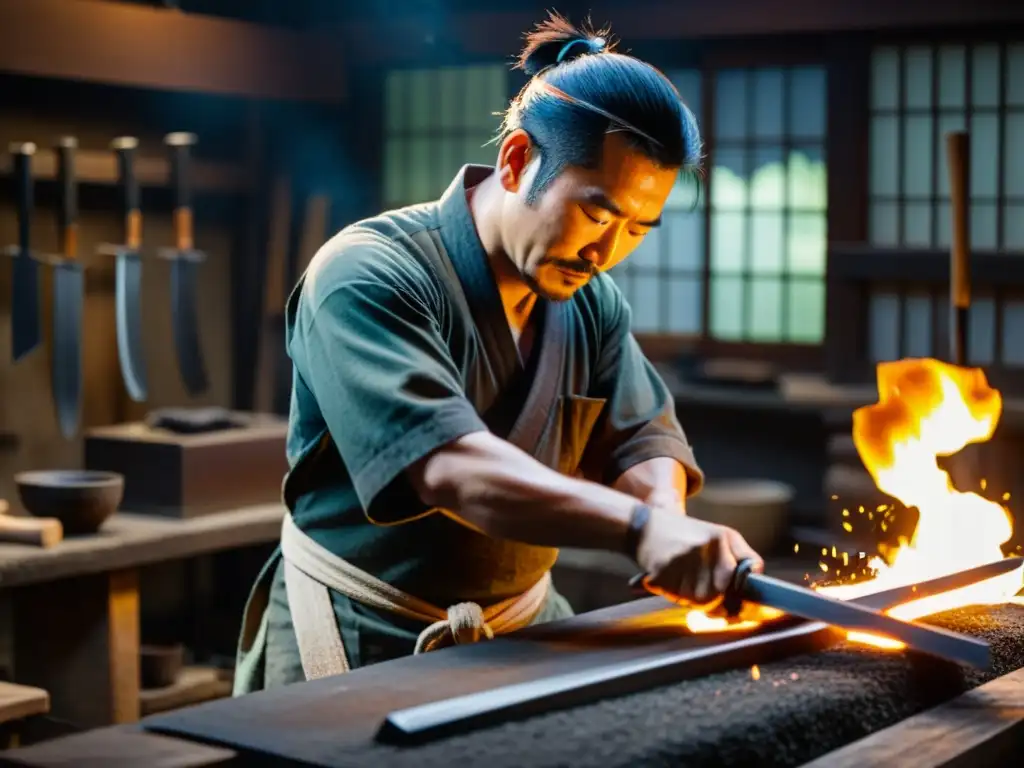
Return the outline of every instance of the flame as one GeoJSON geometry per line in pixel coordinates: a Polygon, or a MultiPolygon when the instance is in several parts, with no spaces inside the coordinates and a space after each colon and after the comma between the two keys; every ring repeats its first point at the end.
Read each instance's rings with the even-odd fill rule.
{"type": "MultiPolygon", "coordinates": [[[[941,456],[951,456],[970,444],[989,440],[997,427],[1003,403],[999,392],[990,387],[982,370],[955,366],[932,359],[907,359],[877,366],[878,403],[858,409],[853,417],[853,438],[860,457],[880,490],[920,512],[914,536],[893,553],[890,564],[877,557],[868,562],[877,575],[868,581],[821,588],[822,592],[842,600],[935,578],[1004,558],[1001,546],[1013,536],[1012,518],[1004,507],[973,492],[958,491],[936,459],[941,456]]],[[[1022,573],[1018,570],[959,589],[905,603],[887,612],[907,621],[965,605],[997,604],[1010,600],[1022,588],[1022,573]]],[[[888,648],[902,648],[902,643],[861,633],[849,633],[849,639],[888,648]]]]}
{"type": "MultiPolygon", "coordinates": [[[[919,512],[919,519],[911,541],[902,540],[888,562],[876,556],[867,561],[875,577],[833,586],[815,586],[821,593],[845,600],[948,575],[1004,558],[1001,547],[1013,534],[1012,518],[1006,508],[975,493],[956,490],[946,472],[938,466],[938,458],[955,454],[969,444],[988,441],[996,429],[1003,405],[1000,393],[990,387],[982,369],[960,367],[927,358],[882,363],[876,368],[879,402],[854,411],[853,436],[858,453],[879,489],[919,512]]],[[[1019,569],[963,588],[906,602],[886,612],[908,621],[966,605],[998,604],[1013,601],[1024,584],[1024,573],[1019,569]]],[[[684,623],[691,632],[716,632],[752,629],[762,622],[781,616],[778,611],[746,605],[743,613],[735,622],[693,608],[686,613],[684,623]]],[[[902,642],[860,632],[848,632],[848,640],[891,650],[904,648],[902,642]]],[[[866,515],[887,513],[883,506],[866,515]]],[[[847,522],[843,528],[850,532],[853,525],[847,522]]],[[[821,569],[827,573],[830,567],[822,562],[821,569]]]]}

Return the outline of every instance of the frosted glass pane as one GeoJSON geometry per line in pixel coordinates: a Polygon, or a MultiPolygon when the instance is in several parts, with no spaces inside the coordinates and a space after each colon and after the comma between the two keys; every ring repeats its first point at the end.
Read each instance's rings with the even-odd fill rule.
{"type": "Polygon", "coordinates": [[[740,272],[745,264],[746,222],[746,214],[739,212],[711,212],[711,271],[717,273],[729,272],[736,273],[740,272]]]}
{"type": "Polygon", "coordinates": [[[710,334],[716,338],[726,340],[741,340],[743,335],[742,330],[744,295],[744,286],[741,278],[717,276],[712,276],[710,288],[710,334]]]}
{"type": "Polygon", "coordinates": [[[870,359],[874,362],[881,362],[900,358],[899,341],[896,331],[899,327],[900,300],[898,295],[885,291],[872,291],[869,302],[869,337],[868,346],[870,359]]]}
{"type": "Polygon", "coordinates": [[[928,116],[911,115],[904,119],[904,150],[903,165],[904,193],[908,196],[931,196],[933,190],[932,165],[934,148],[932,138],[933,120],[928,116]]]}
{"type": "Polygon", "coordinates": [[[462,99],[463,106],[461,122],[462,127],[470,129],[486,126],[489,119],[486,114],[488,107],[486,95],[486,73],[479,67],[472,66],[463,68],[462,75],[462,99]]]}
{"type": "Polygon", "coordinates": [[[754,94],[753,136],[762,139],[772,139],[781,138],[783,134],[784,94],[783,82],[784,74],[782,69],[759,69],[752,73],[754,94]]]}
{"type": "Polygon", "coordinates": [[[406,84],[405,71],[389,71],[385,77],[385,130],[391,134],[405,129],[407,122],[407,109],[408,99],[406,93],[406,84]]]}
{"type": "Polygon", "coordinates": [[[870,174],[869,185],[871,196],[894,196],[898,194],[899,174],[900,167],[898,153],[899,121],[897,117],[888,115],[875,115],[871,119],[870,156],[870,174]]]}
{"type": "Polygon", "coordinates": [[[426,130],[436,125],[436,95],[434,91],[434,83],[433,72],[429,70],[413,70],[408,73],[409,79],[409,90],[408,94],[410,115],[408,127],[413,131],[419,131],[426,130]]]}
{"type": "Polygon", "coordinates": [[[827,241],[827,220],[825,214],[792,213],[789,219],[788,243],[786,249],[788,260],[788,270],[793,274],[813,276],[822,276],[825,272],[827,241]]]}
{"type": "Polygon", "coordinates": [[[931,106],[932,84],[932,55],[930,47],[914,46],[906,49],[904,56],[904,104],[909,108],[927,108],[931,106]]]}
{"type": "Polygon", "coordinates": [[[476,164],[493,166],[497,156],[497,147],[488,143],[490,139],[488,135],[481,133],[474,135],[466,136],[463,140],[463,163],[468,164],[476,164]]]}
{"type": "Polygon", "coordinates": [[[716,78],[715,105],[715,134],[718,139],[739,139],[747,136],[746,90],[747,73],[742,70],[720,70],[716,78]]]}
{"type": "Polygon", "coordinates": [[[806,138],[824,139],[826,131],[827,94],[826,71],[821,67],[795,68],[790,71],[790,96],[789,133],[791,137],[799,139],[806,138]]]}
{"type": "Polygon", "coordinates": [[[657,275],[636,275],[633,280],[632,291],[630,305],[632,312],[632,327],[635,332],[655,332],[661,330],[662,283],[657,275]]]}
{"type": "Polygon", "coordinates": [[[967,332],[967,354],[969,364],[978,365],[991,365],[994,361],[995,323],[995,302],[989,297],[974,298],[970,307],[967,332]]]}
{"type": "Polygon", "coordinates": [[[903,349],[904,356],[911,357],[929,357],[934,355],[932,335],[932,302],[930,294],[912,293],[905,298],[905,311],[903,329],[904,334],[903,349]]]}
{"type": "Polygon", "coordinates": [[[950,201],[947,199],[935,202],[934,214],[936,221],[936,237],[935,246],[941,248],[948,248],[951,244],[952,233],[951,228],[951,218],[950,201]]]}
{"type": "Polygon", "coordinates": [[[980,249],[995,249],[997,245],[997,206],[993,203],[975,203],[970,206],[970,223],[972,248],[980,249]]]}
{"type": "Polygon", "coordinates": [[[950,193],[949,182],[948,163],[946,159],[946,134],[964,130],[966,123],[963,115],[944,115],[939,117],[938,136],[939,143],[938,150],[938,195],[948,197],[950,193]]]}
{"type": "Polygon", "coordinates": [[[439,70],[438,99],[436,110],[438,114],[438,124],[441,129],[448,130],[461,128],[459,106],[462,87],[462,72],[459,68],[450,67],[439,70]]]}
{"type": "Polygon", "coordinates": [[[501,116],[508,104],[508,70],[502,65],[493,65],[486,68],[484,80],[485,84],[485,96],[487,108],[483,127],[494,132],[501,122],[501,116]]]}
{"type": "Polygon", "coordinates": [[[966,52],[964,46],[942,46],[939,50],[939,106],[946,108],[962,108],[965,104],[966,66],[966,52]]]}
{"type": "Polygon", "coordinates": [[[697,70],[673,70],[666,74],[679,92],[681,99],[697,118],[698,125],[703,127],[701,108],[702,96],[702,87],[701,73],[697,70]]]}
{"type": "Polygon", "coordinates": [[[869,237],[871,242],[876,245],[889,246],[897,245],[899,240],[898,225],[898,208],[896,203],[872,203],[870,207],[869,224],[869,237]]]}
{"type": "Polygon", "coordinates": [[[999,47],[993,43],[976,47],[972,56],[973,66],[971,87],[972,93],[972,105],[979,107],[998,107],[1000,84],[999,57],[999,47]]]}
{"type": "Polygon", "coordinates": [[[752,212],[751,217],[751,260],[750,269],[753,273],[778,275],[783,271],[784,263],[784,230],[782,214],[777,212],[752,212]]]}
{"type": "Polygon", "coordinates": [[[1017,106],[1024,106],[1024,43],[1016,43],[1008,46],[1007,53],[1007,82],[1006,93],[1008,105],[1017,106]]]}
{"type": "Polygon", "coordinates": [[[715,152],[711,174],[711,194],[713,207],[720,209],[736,209],[745,207],[748,199],[747,160],[745,151],[741,149],[724,148],[715,152]]]}
{"type": "Polygon", "coordinates": [[[931,203],[908,202],[904,209],[904,244],[913,247],[928,247],[932,245],[931,231],[933,208],[931,203]]]}
{"type": "Polygon", "coordinates": [[[1003,220],[1004,227],[1003,242],[1003,248],[1010,250],[1017,250],[1024,251],[1024,205],[1006,204],[1003,220]]]}
{"type": "Polygon", "coordinates": [[[706,190],[704,186],[704,180],[680,173],[674,185],[666,202],[665,210],[677,210],[686,211],[703,209],[706,203],[706,190]]]}
{"type": "Polygon", "coordinates": [[[1002,352],[1003,363],[1008,366],[1019,367],[1024,367],[1024,302],[1016,300],[1005,302],[1003,306],[1003,317],[1002,352]]]}
{"type": "Polygon", "coordinates": [[[751,165],[750,204],[753,208],[778,210],[785,206],[785,168],[783,162],[783,151],[781,147],[757,147],[754,151],[751,165]]]}
{"type": "Polygon", "coordinates": [[[653,229],[642,239],[634,251],[628,256],[631,266],[646,269],[659,267],[662,262],[662,241],[663,233],[661,229],[653,229]]]}
{"type": "Polygon", "coordinates": [[[898,107],[899,57],[897,49],[892,47],[875,48],[872,53],[871,60],[872,69],[871,88],[871,106],[876,109],[894,109],[898,107]]]}
{"type": "Polygon", "coordinates": [[[1007,114],[1005,118],[1004,169],[1005,191],[1008,196],[1024,196],[1024,114],[1007,114]]]}
{"type": "Polygon", "coordinates": [[[702,284],[700,278],[685,276],[671,276],[668,281],[669,288],[668,307],[668,333],[681,333],[696,334],[701,332],[702,314],[702,284]]]}
{"type": "Polygon", "coordinates": [[[783,283],[780,278],[754,277],[750,284],[750,298],[746,320],[747,328],[746,338],[761,342],[774,342],[781,341],[783,336],[783,283]]]}
{"type": "Polygon", "coordinates": [[[797,147],[790,151],[787,176],[788,188],[788,206],[800,210],[823,211],[827,208],[827,170],[822,150],[818,147],[797,147]]]}
{"type": "Polygon", "coordinates": [[[461,137],[446,136],[439,140],[437,164],[438,181],[444,183],[445,187],[457,174],[466,161],[463,155],[463,141],[461,137]]]}
{"type": "Polygon", "coordinates": [[[667,211],[663,214],[662,235],[667,241],[666,261],[670,270],[700,270],[704,262],[704,219],[699,211],[667,211]]]}
{"type": "Polygon", "coordinates": [[[390,138],[385,141],[384,152],[384,202],[389,207],[396,207],[404,203],[408,198],[405,183],[407,176],[408,165],[405,158],[408,142],[406,138],[390,138]]]}
{"type": "Polygon", "coordinates": [[[999,158],[996,149],[998,145],[998,116],[994,114],[977,114],[973,116],[970,131],[971,157],[971,197],[996,197],[998,189],[998,170],[999,158]]]}
{"type": "Polygon", "coordinates": [[[825,326],[825,289],[824,282],[820,280],[792,280],[788,286],[788,299],[786,329],[786,340],[790,342],[815,344],[823,341],[825,326]]]}
{"type": "Polygon", "coordinates": [[[430,139],[417,137],[409,140],[408,164],[406,171],[408,178],[406,189],[407,197],[406,203],[416,203],[423,202],[435,197],[435,179],[433,159],[435,148],[434,142],[430,139]]]}

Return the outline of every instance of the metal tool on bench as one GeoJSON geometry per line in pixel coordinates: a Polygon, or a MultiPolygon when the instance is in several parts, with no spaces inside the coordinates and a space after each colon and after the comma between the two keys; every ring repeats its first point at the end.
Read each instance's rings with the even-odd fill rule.
{"type": "MultiPolygon", "coordinates": [[[[409,745],[569,707],[577,706],[723,671],[761,663],[797,652],[827,648],[838,635],[823,622],[803,622],[790,617],[772,622],[769,631],[734,638],[726,637],[713,644],[657,652],[636,660],[548,676],[537,680],[511,684],[392,711],[380,726],[375,738],[382,742],[409,745]]],[[[1016,556],[930,580],[855,598],[850,602],[863,609],[883,611],[906,602],[958,589],[1018,570],[1024,565],[1024,559],[1016,556]]],[[[639,588],[641,578],[634,579],[639,588]]]]}
{"type": "Polygon", "coordinates": [[[206,256],[194,247],[191,178],[190,172],[191,148],[196,142],[196,135],[177,131],[167,135],[163,141],[170,151],[171,184],[174,196],[174,247],[159,250],[162,257],[172,260],[171,273],[173,325],[175,345],[181,377],[188,393],[193,396],[206,392],[208,381],[198,331],[197,297],[198,287],[198,268],[206,256]]]}
{"type": "MultiPolygon", "coordinates": [[[[833,598],[810,589],[754,572],[752,560],[743,560],[739,564],[723,600],[723,606],[729,614],[736,615],[744,601],[776,609],[788,614],[850,630],[855,630],[888,637],[899,641],[919,651],[986,669],[990,663],[990,651],[988,643],[945,630],[896,619],[876,610],[833,598]]],[[[637,574],[629,583],[634,590],[643,588],[647,578],[646,574],[637,574]]]]}
{"type": "Polygon", "coordinates": [[[77,140],[73,137],[62,137],[57,144],[58,220],[59,253],[46,259],[53,266],[53,337],[51,365],[53,394],[61,431],[66,438],[72,438],[78,430],[81,408],[82,364],[82,324],[84,293],[83,267],[78,259],[78,200],[75,170],[75,155],[77,140]]]}
{"type": "Polygon", "coordinates": [[[125,229],[122,244],[102,244],[98,251],[115,257],[115,295],[118,354],[122,377],[129,397],[136,402],[145,401],[148,390],[142,339],[141,293],[142,267],[141,257],[142,221],[139,184],[135,172],[134,159],[138,141],[135,137],[120,137],[113,140],[110,145],[117,158],[125,229]]]}
{"type": "Polygon", "coordinates": [[[32,160],[36,150],[36,145],[27,141],[10,144],[16,200],[18,225],[18,241],[16,245],[6,248],[5,253],[13,257],[12,302],[11,316],[12,330],[12,359],[17,362],[40,344],[41,334],[38,266],[31,248],[31,229],[34,206],[32,160]]]}

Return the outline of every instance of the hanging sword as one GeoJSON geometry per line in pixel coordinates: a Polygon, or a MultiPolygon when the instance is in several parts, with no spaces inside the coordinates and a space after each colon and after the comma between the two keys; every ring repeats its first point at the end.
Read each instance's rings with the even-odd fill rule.
{"type": "Polygon", "coordinates": [[[74,162],[77,141],[73,136],[60,139],[56,150],[57,156],[59,253],[47,259],[53,266],[53,310],[52,379],[53,395],[62,434],[69,439],[75,435],[79,425],[81,406],[82,355],[82,322],[84,295],[83,268],[78,259],[78,198],[74,162]]]}
{"type": "Polygon", "coordinates": [[[164,141],[170,151],[171,183],[175,199],[174,208],[175,248],[161,249],[161,255],[172,260],[171,272],[173,329],[180,373],[187,392],[193,396],[203,393],[209,387],[198,332],[197,304],[198,268],[205,255],[194,248],[191,197],[191,182],[189,170],[191,148],[196,142],[196,136],[190,133],[176,132],[167,135],[164,141]]]}
{"type": "Polygon", "coordinates": [[[124,242],[116,245],[106,244],[100,246],[99,252],[115,256],[116,321],[118,353],[122,376],[128,394],[136,403],[147,399],[147,385],[144,355],[142,345],[141,290],[142,270],[141,255],[142,221],[139,185],[135,174],[134,159],[138,141],[133,137],[118,137],[110,144],[117,157],[125,227],[124,242]]]}
{"type": "Polygon", "coordinates": [[[12,268],[12,307],[11,311],[12,359],[16,362],[34,350],[40,343],[41,333],[38,267],[31,249],[31,222],[34,208],[33,201],[34,182],[32,171],[32,159],[37,147],[32,142],[10,144],[16,195],[18,226],[18,244],[5,249],[5,253],[13,257],[12,268]]]}

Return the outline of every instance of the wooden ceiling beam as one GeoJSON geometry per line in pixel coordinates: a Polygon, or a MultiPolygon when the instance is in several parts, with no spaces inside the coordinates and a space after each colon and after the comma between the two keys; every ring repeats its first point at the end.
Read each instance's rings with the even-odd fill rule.
{"type": "Polygon", "coordinates": [[[131,87],[225,95],[247,98],[336,103],[345,98],[342,49],[338,41],[327,35],[283,30],[166,9],[116,3],[103,0],[0,0],[0,71],[31,76],[83,81],[131,87]]]}
{"type": "MultiPolygon", "coordinates": [[[[765,0],[640,0],[627,9],[608,0],[594,4],[589,15],[597,26],[610,21],[614,34],[623,40],[626,48],[643,41],[692,40],[712,38],[836,32],[881,31],[921,28],[1024,23],[1024,3],[1004,0],[765,0]]],[[[364,63],[402,63],[433,58],[439,49],[450,48],[467,55],[496,56],[506,60],[521,48],[523,34],[543,18],[535,12],[480,12],[407,16],[381,21],[353,22],[338,30],[349,60],[364,63]]]]}

